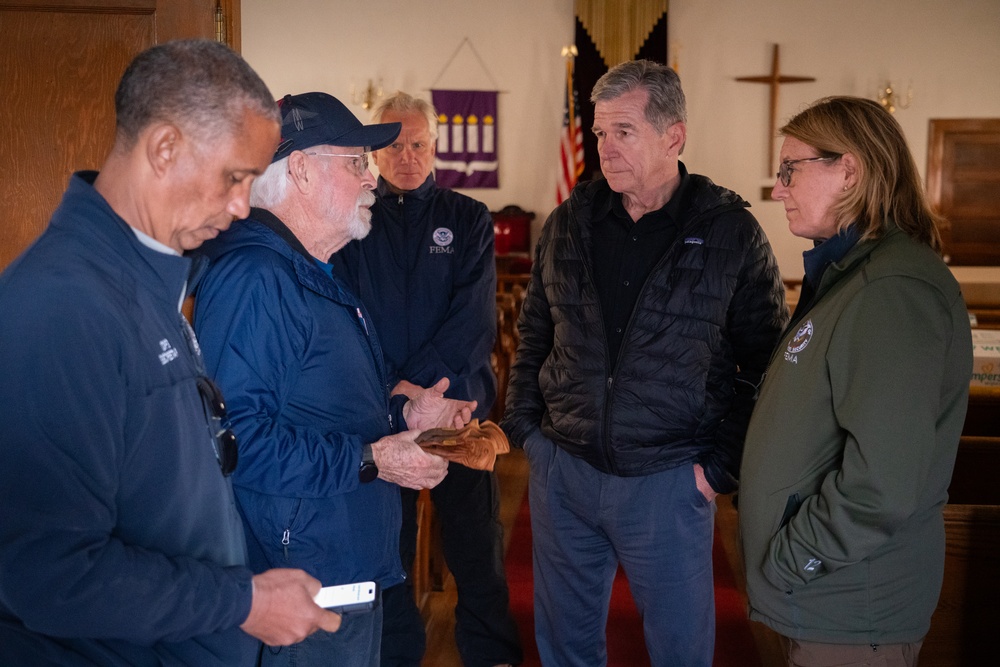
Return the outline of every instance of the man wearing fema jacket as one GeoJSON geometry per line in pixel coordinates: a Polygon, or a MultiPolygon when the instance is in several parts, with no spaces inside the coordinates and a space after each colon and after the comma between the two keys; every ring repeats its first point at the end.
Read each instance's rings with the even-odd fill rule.
{"type": "MultiPolygon", "coordinates": [[[[382,101],[372,114],[375,122],[400,122],[403,126],[396,140],[373,154],[380,171],[372,213],[372,232],[365,239],[347,244],[333,259],[336,271],[342,271],[370,311],[383,343],[392,393],[409,395],[445,376],[450,380],[449,396],[479,402],[473,417],[486,418],[496,397],[496,382],[489,359],[496,335],[494,231],[491,216],[483,203],[436,185],[433,175],[438,116],[430,103],[401,92],[382,101]]],[[[502,531],[496,474],[451,462],[447,477],[430,492],[440,523],[444,556],[457,584],[456,644],[467,667],[493,667],[522,661],[517,629],[509,610],[509,595],[502,559],[502,531]]],[[[382,667],[419,667],[425,648],[424,625],[410,585],[400,585],[384,592],[382,667]]],[[[401,490],[403,517],[400,546],[404,569],[413,566],[416,548],[416,490],[401,490]]]]}

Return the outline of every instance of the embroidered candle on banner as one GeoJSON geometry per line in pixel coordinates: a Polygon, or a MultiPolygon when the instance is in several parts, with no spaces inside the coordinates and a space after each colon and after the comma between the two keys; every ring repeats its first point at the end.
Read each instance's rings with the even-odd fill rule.
{"type": "Polygon", "coordinates": [[[432,101],[438,113],[438,132],[435,167],[435,179],[438,186],[450,188],[498,188],[497,91],[476,91],[432,90],[432,101]]]}

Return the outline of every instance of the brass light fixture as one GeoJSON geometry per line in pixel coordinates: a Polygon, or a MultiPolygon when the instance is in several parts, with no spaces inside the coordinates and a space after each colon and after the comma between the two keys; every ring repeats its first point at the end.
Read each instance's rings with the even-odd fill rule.
{"type": "Polygon", "coordinates": [[[898,109],[907,109],[912,102],[913,96],[912,84],[908,84],[905,95],[901,95],[891,81],[886,81],[885,85],[880,88],[875,98],[891,115],[898,109]]]}
{"type": "Polygon", "coordinates": [[[383,96],[383,91],[381,78],[376,82],[369,79],[365,88],[359,92],[353,83],[351,84],[350,93],[352,103],[361,105],[363,109],[370,110],[383,96]]]}

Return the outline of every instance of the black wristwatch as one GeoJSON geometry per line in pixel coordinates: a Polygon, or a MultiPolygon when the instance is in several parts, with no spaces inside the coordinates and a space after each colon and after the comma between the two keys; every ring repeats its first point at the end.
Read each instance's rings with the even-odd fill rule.
{"type": "Polygon", "coordinates": [[[378,475],[378,468],[374,461],[371,444],[365,444],[363,448],[361,464],[358,473],[360,483],[369,483],[376,479],[378,475]]]}

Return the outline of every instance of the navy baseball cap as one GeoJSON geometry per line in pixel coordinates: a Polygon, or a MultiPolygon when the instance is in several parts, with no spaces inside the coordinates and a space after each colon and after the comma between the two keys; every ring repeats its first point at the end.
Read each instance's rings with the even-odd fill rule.
{"type": "Polygon", "coordinates": [[[283,159],[296,150],[302,150],[318,145],[328,145],[349,147],[360,146],[366,151],[375,150],[385,147],[395,140],[401,129],[400,122],[363,125],[344,104],[329,94],[318,92],[312,92],[296,95],[288,95],[277,101],[282,119],[281,140],[271,162],[283,159]]]}

